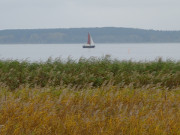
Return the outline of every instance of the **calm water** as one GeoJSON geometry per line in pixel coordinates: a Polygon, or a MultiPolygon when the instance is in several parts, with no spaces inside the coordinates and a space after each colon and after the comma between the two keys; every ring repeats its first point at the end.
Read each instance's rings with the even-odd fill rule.
{"type": "Polygon", "coordinates": [[[173,44],[170,43],[166,44],[96,44],[96,48],[90,49],[84,48],[83,50],[82,45],[83,44],[29,44],[19,45],[15,44],[11,45],[0,45],[0,59],[6,60],[7,59],[29,60],[30,61],[45,61],[50,57],[55,58],[59,57],[63,59],[70,57],[73,59],[77,60],[81,57],[83,57],[88,58],[93,56],[96,57],[101,57],[107,55],[111,55],[112,58],[115,58],[121,60],[130,60],[130,59],[134,61],[149,61],[154,60],[159,57],[163,57],[163,60],[169,59],[176,60],[180,60],[180,44],[173,44]]]}

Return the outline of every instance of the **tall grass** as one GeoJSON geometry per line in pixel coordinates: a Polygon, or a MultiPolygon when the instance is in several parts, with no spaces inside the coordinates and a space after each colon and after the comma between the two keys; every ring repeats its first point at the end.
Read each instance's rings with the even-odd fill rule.
{"type": "Polygon", "coordinates": [[[63,85],[66,86],[70,84],[74,86],[81,86],[92,85],[92,87],[99,87],[109,82],[122,88],[126,88],[128,85],[134,88],[151,87],[157,86],[159,87],[174,88],[180,86],[180,62],[174,62],[169,60],[167,61],[163,61],[159,59],[153,62],[141,62],[123,61],[113,60],[107,57],[97,59],[95,58],[86,59],[82,58],[77,62],[70,59],[66,61],[66,62],[60,59],[53,60],[49,59],[48,61],[39,63],[32,63],[25,61],[20,62],[18,61],[6,61],[0,60],[0,81],[1,85],[5,85],[11,89],[15,89],[21,86],[27,86],[32,87],[39,86],[43,87],[48,86],[58,87],[63,85]]]}
{"type": "Polygon", "coordinates": [[[151,62],[138,62],[113,60],[108,57],[98,59],[94,58],[87,59],[81,58],[78,62],[70,59],[63,61],[61,59],[49,60],[45,62],[33,63],[26,61],[6,61],[0,60],[0,135],[57,135],[61,134],[68,135],[117,135],[115,134],[130,135],[179,135],[180,133],[180,62],[158,60],[151,62]]]}
{"type": "Polygon", "coordinates": [[[95,88],[89,88],[82,90],[75,88],[33,88],[23,88],[13,91],[9,91],[5,88],[1,88],[0,95],[1,104],[0,105],[0,134],[3,135],[58,135],[62,134],[67,135],[114,135],[118,134],[127,135],[180,135],[180,89],[173,90],[149,89],[122,89],[112,86],[105,86],[107,87],[95,88]]]}

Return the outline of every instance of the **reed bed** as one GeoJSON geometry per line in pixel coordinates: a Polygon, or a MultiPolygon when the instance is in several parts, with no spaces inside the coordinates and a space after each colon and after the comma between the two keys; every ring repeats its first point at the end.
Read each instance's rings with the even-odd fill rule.
{"type": "Polygon", "coordinates": [[[175,62],[170,60],[164,61],[161,59],[157,59],[156,61],[148,62],[141,62],[123,61],[113,60],[107,56],[108,57],[97,58],[93,58],[88,59],[82,58],[78,61],[75,61],[71,59],[66,60],[56,59],[54,60],[50,59],[45,62],[36,62],[32,63],[27,61],[11,61],[13,60],[6,61],[0,60],[0,84],[8,87],[13,90],[22,86],[28,86],[32,88],[37,86],[44,87],[58,87],[63,85],[66,86],[71,84],[73,86],[79,86],[83,87],[91,84],[94,88],[100,87],[106,83],[111,83],[125,89],[128,85],[134,88],[151,87],[157,87],[170,88],[168,89],[179,87],[180,83],[180,62],[178,61],[175,62]]]}
{"type": "Polygon", "coordinates": [[[165,90],[156,88],[148,89],[120,89],[111,85],[98,88],[89,88],[80,90],[76,87],[60,88],[20,88],[14,91],[8,90],[5,88],[1,88],[0,95],[0,134],[3,135],[67,135],[116,135],[120,134],[125,135],[180,135],[180,87],[173,90],[165,90]]]}
{"type": "Polygon", "coordinates": [[[109,57],[102,58],[93,58],[87,59],[81,58],[78,62],[71,59],[65,61],[60,59],[50,60],[43,62],[33,62],[24,61],[0,60],[0,134],[3,135],[75,135],[161,135],[180,135],[180,62],[171,60],[163,61],[160,59],[150,62],[138,62],[113,60],[109,57]]]}

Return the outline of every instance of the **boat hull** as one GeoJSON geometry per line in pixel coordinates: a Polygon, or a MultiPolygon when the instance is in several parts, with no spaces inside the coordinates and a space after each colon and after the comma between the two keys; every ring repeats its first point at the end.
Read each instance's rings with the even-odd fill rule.
{"type": "Polygon", "coordinates": [[[83,48],[95,48],[95,46],[93,45],[89,46],[85,46],[84,44],[83,48]]]}

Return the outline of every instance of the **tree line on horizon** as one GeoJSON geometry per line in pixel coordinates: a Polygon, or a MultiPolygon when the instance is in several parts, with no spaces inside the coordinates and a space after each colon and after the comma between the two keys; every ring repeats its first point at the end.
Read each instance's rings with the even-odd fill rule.
{"type": "Polygon", "coordinates": [[[85,43],[87,40],[87,33],[90,32],[92,36],[95,43],[179,43],[180,41],[180,31],[169,31],[147,30],[141,29],[127,28],[105,27],[101,28],[70,28],[48,29],[28,29],[6,30],[0,30],[0,44],[50,44],[71,43],[85,43]]]}

